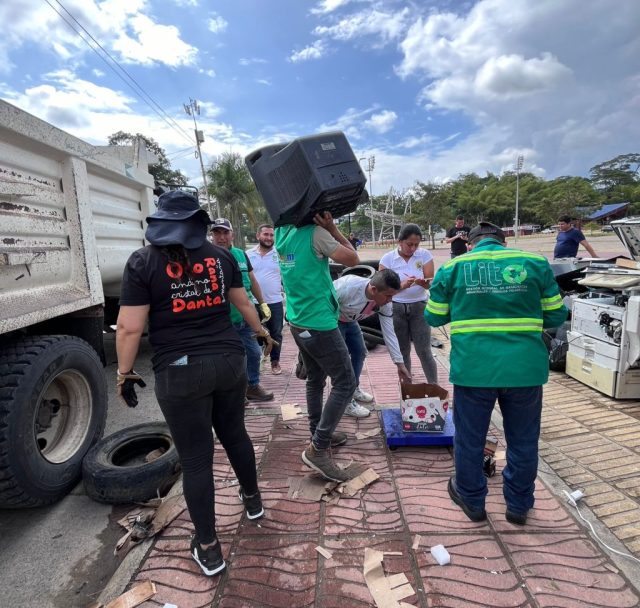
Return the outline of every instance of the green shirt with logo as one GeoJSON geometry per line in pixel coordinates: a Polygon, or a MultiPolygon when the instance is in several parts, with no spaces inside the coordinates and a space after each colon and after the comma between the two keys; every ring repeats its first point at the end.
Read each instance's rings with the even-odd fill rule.
{"type": "Polygon", "coordinates": [[[278,252],[282,279],[287,300],[287,318],[293,326],[321,331],[328,331],[338,328],[339,305],[329,270],[329,261],[327,257],[318,258],[313,246],[314,225],[308,225],[297,228],[291,224],[275,228],[275,245],[278,252]]]}
{"type": "MultiPolygon", "coordinates": [[[[251,291],[251,281],[249,275],[249,271],[246,254],[242,249],[232,246],[229,251],[237,261],[242,277],[243,285],[251,302],[255,300],[251,291]]],[[[230,312],[231,320],[232,324],[237,325],[243,322],[244,318],[238,309],[231,303],[230,312]]]]}
{"type": "Polygon", "coordinates": [[[451,346],[450,365],[450,381],[455,385],[473,387],[502,388],[538,386],[548,382],[548,352],[542,337],[543,328],[560,326],[565,320],[569,311],[564,305],[549,263],[543,256],[505,247],[490,237],[479,242],[472,251],[448,261],[436,272],[425,311],[425,319],[432,327],[450,323],[451,346]]]}

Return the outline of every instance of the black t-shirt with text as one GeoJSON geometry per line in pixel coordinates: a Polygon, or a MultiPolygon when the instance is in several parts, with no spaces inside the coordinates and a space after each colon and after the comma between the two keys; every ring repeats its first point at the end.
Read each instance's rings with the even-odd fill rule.
{"type": "Polygon", "coordinates": [[[236,261],[228,250],[205,242],[199,249],[187,250],[191,267],[191,277],[187,276],[181,264],[169,261],[165,253],[159,248],[151,245],[138,250],[130,256],[124,271],[120,301],[120,305],[127,306],[150,305],[149,320],[149,340],[154,351],[152,360],[154,371],[158,371],[185,355],[201,355],[245,352],[242,343],[230,320],[229,288],[243,288],[241,274],[236,261]]]}
{"type": "MultiPolygon", "coordinates": [[[[455,255],[460,255],[467,252],[467,239],[458,238],[450,243],[451,249],[451,253],[455,255]]],[[[462,234],[467,237],[471,229],[465,225],[463,226],[459,228],[454,226],[447,231],[446,237],[450,238],[454,237],[459,234],[462,234]]]]}

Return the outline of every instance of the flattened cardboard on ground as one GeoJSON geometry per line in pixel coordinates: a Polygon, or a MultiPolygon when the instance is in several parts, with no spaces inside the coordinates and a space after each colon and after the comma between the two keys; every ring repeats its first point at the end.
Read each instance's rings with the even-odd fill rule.
{"type": "Polygon", "coordinates": [[[373,437],[379,434],[380,432],[380,428],[376,428],[368,431],[360,432],[360,431],[355,433],[356,440],[357,439],[363,439],[373,437]]]}
{"type": "Polygon", "coordinates": [[[421,541],[421,535],[417,534],[416,534],[413,541],[412,548],[414,551],[418,549],[420,545],[421,541]]]}
{"type": "Polygon", "coordinates": [[[360,463],[352,463],[343,470],[353,473],[358,472],[360,473],[348,481],[340,483],[328,481],[316,474],[312,474],[302,477],[288,477],[288,497],[292,499],[303,499],[317,502],[321,500],[330,503],[337,502],[342,495],[353,497],[357,492],[380,478],[373,468],[368,468],[363,471],[364,466],[360,463]]]}
{"type": "Polygon", "coordinates": [[[283,421],[296,419],[301,413],[299,406],[299,404],[296,403],[292,404],[281,404],[281,413],[283,421]]]}
{"type": "Polygon", "coordinates": [[[326,549],[320,546],[316,546],[315,549],[318,553],[327,559],[327,560],[332,558],[332,553],[326,549]]]}
{"type": "Polygon", "coordinates": [[[156,593],[156,588],[154,583],[150,580],[146,580],[108,603],[108,604],[93,603],[89,608],[134,608],[138,606],[153,597],[156,593]]]}
{"type": "Polygon", "coordinates": [[[384,575],[383,562],[384,553],[367,547],[364,553],[364,561],[363,572],[365,581],[378,608],[409,608],[411,605],[401,601],[401,600],[414,594],[414,591],[404,573],[399,573],[388,577],[384,575]]]}
{"type": "Polygon", "coordinates": [[[402,428],[406,432],[430,432],[443,433],[448,407],[448,391],[436,384],[416,383],[400,383],[402,428]]]}

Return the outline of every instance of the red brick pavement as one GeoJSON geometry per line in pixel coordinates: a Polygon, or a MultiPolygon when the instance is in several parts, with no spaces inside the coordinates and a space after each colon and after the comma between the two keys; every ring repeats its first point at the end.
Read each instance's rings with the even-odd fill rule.
{"type": "MultiPolygon", "coordinates": [[[[365,461],[377,471],[381,479],[354,497],[331,504],[288,499],[289,478],[309,473],[299,458],[309,438],[305,417],[283,423],[278,406],[283,403],[304,403],[304,383],[294,378],[295,348],[287,332],[284,342],[281,377],[265,373],[261,382],[277,396],[271,404],[251,404],[247,411],[247,425],[254,442],[266,515],[256,522],[247,521],[237,497],[237,482],[222,450],[216,450],[214,468],[216,488],[217,526],[228,568],[221,577],[206,578],[189,556],[189,537],[193,528],[186,510],[157,538],[131,583],[151,578],[159,592],[143,606],[161,606],[170,602],[181,608],[210,607],[304,607],[343,608],[375,606],[363,577],[364,547],[401,553],[383,558],[386,575],[404,572],[416,593],[403,601],[415,606],[477,607],[488,606],[632,607],[640,605],[640,595],[542,481],[537,481],[536,504],[524,529],[505,522],[500,475],[490,479],[487,503],[488,522],[471,523],[447,496],[446,483],[452,469],[452,453],[447,447],[387,449],[383,434],[357,441],[354,432],[379,428],[378,412],[365,419],[344,418],[339,427],[350,435],[349,444],[335,450],[336,459],[365,461]],[[435,544],[444,544],[451,556],[451,563],[441,568],[428,551],[435,544]],[[334,554],[327,560],[314,550],[319,544],[334,554]],[[422,535],[418,550],[411,549],[416,534],[422,535]]],[[[378,406],[398,404],[397,376],[384,347],[378,347],[369,357],[360,384],[375,395],[378,406]]],[[[448,386],[442,368],[442,384],[448,386]]],[[[413,371],[420,369],[416,359],[413,371]]]]}

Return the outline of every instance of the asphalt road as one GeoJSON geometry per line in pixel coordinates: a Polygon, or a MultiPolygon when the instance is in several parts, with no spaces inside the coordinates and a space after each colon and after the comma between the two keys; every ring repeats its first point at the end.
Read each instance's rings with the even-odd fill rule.
{"type": "MultiPolygon", "coordinates": [[[[113,507],[97,503],[85,496],[81,483],[69,496],[53,506],[37,509],[13,511],[0,511],[0,556],[2,563],[0,570],[0,607],[29,608],[36,605],[40,608],[83,608],[96,599],[118,566],[118,561],[113,555],[113,548],[123,532],[116,522],[128,511],[128,507],[113,507]]],[[[105,436],[123,428],[144,422],[163,419],[154,397],[149,345],[144,341],[135,367],[147,381],[147,388],[139,392],[140,404],[134,410],[117,403],[114,392],[116,367],[115,362],[114,335],[106,335],[105,339],[109,364],[106,371],[109,385],[109,410],[105,436]]],[[[600,256],[628,255],[624,247],[615,235],[586,235],[600,256]]],[[[539,235],[519,239],[517,245],[526,250],[550,255],[555,241],[555,235],[539,235]]],[[[392,246],[365,248],[359,251],[361,259],[377,259],[392,246]]],[[[438,242],[433,252],[438,266],[449,258],[447,245],[438,242]]]]}
{"type": "MultiPolygon", "coordinates": [[[[113,556],[113,547],[124,532],[116,522],[131,508],[124,506],[113,507],[95,502],[85,495],[83,487],[80,483],[72,493],[56,504],[49,507],[11,511],[0,509],[0,557],[2,564],[0,571],[0,607],[23,608],[66,608],[85,607],[96,599],[118,566],[119,560],[113,556]]],[[[163,419],[153,393],[153,377],[149,359],[150,351],[145,339],[135,368],[147,381],[147,388],[138,392],[140,399],[139,407],[132,409],[121,405],[115,398],[115,359],[114,334],[105,335],[108,366],[106,370],[109,389],[109,408],[105,436],[128,426],[163,419]]]]}

